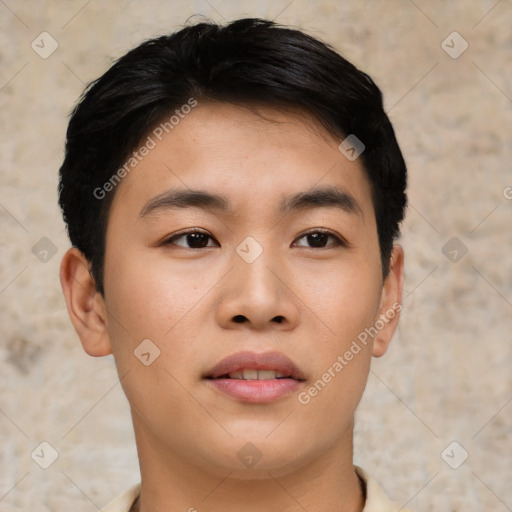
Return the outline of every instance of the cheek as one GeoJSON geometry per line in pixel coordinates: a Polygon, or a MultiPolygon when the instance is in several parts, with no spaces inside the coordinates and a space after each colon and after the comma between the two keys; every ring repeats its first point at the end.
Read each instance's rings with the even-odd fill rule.
{"type": "Polygon", "coordinates": [[[180,319],[188,313],[204,294],[205,283],[192,269],[174,268],[172,260],[163,258],[152,258],[148,252],[135,250],[126,250],[122,258],[112,259],[110,264],[106,261],[105,269],[108,279],[105,283],[108,294],[108,303],[114,316],[137,338],[152,338],[164,340],[180,319]]]}
{"type": "Polygon", "coordinates": [[[153,370],[148,372],[136,355],[140,351],[139,347],[144,340],[151,352],[158,354],[155,365],[167,368],[181,381],[190,377],[194,370],[195,352],[201,349],[201,340],[204,344],[204,334],[201,330],[206,320],[204,312],[208,299],[208,291],[213,288],[219,277],[212,272],[206,272],[192,262],[186,265],[161,256],[155,257],[157,251],[133,250],[125,249],[122,257],[112,258],[105,263],[105,276],[106,304],[110,314],[108,330],[119,374],[123,375],[129,371],[139,379],[145,379],[148,386],[153,386],[153,381],[169,378],[168,374],[157,375],[153,370]]]}
{"type": "Polygon", "coordinates": [[[188,276],[180,272],[164,271],[163,265],[149,260],[143,251],[125,250],[121,257],[105,260],[105,274],[106,304],[110,314],[108,330],[112,345],[116,364],[124,391],[132,408],[139,418],[155,418],[155,423],[165,422],[169,435],[184,428],[180,418],[187,418],[187,411],[193,407],[193,401],[188,399],[179,383],[184,381],[183,375],[190,371],[190,346],[179,342],[191,334],[185,330],[186,315],[200,298],[201,290],[195,289],[188,276]],[[171,415],[174,419],[171,427],[167,422],[171,415]]]}
{"type": "Polygon", "coordinates": [[[315,346],[320,346],[312,362],[312,378],[309,387],[302,396],[298,396],[298,402],[309,408],[321,417],[323,411],[330,410],[337,431],[343,427],[342,422],[349,418],[357,406],[365,387],[370,366],[372,339],[367,330],[374,324],[379,307],[382,287],[379,262],[371,260],[367,263],[349,264],[340,265],[329,272],[318,274],[317,278],[305,280],[301,292],[308,297],[309,307],[315,314],[313,318],[318,329],[314,331],[316,339],[315,346]]]}
{"type": "Polygon", "coordinates": [[[365,260],[357,255],[346,257],[342,255],[338,261],[322,262],[318,265],[313,265],[310,261],[294,269],[295,281],[293,285],[303,302],[304,311],[314,313],[310,321],[316,323],[321,331],[322,338],[328,340],[333,347],[342,348],[343,343],[355,337],[368,326],[372,324],[378,311],[381,297],[382,286],[380,262],[372,260],[365,260]]]}
{"type": "Polygon", "coordinates": [[[356,279],[348,277],[335,283],[331,280],[329,294],[323,293],[326,302],[319,308],[324,324],[319,323],[318,337],[316,342],[318,347],[311,364],[312,374],[307,388],[296,397],[305,416],[311,423],[310,432],[324,431],[323,443],[327,446],[348,428],[362,396],[367,381],[371,360],[372,339],[365,330],[373,324],[379,301],[378,286],[365,285],[356,279]]]}

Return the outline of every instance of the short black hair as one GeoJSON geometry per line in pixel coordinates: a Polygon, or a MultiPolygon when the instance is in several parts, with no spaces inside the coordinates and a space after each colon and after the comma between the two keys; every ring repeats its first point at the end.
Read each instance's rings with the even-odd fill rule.
{"type": "Polygon", "coordinates": [[[120,58],[100,77],[88,85],[71,114],[66,136],[65,157],[59,172],[59,203],[72,245],[78,248],[88,260],[97,291],[104,295],[103,276],[108,214],[116,188],[99,199],[97,191],[115,175],[151,130],[192,98],[196,101],[219,101],[249,106],[262,105],[283,109],[296,108],[311,114],[333,135],[343,138],[353,134],[366,146],[360,157],[371,184],[381,256],[383,279],[388,275],[391,252],[406,206],[406,166],[391,124],[384,110],[381,91],[370,77],[340,55],[328,44],[301,31],[265,19],[245,18],[221,25],[208,20],[185,27],[174,33],[145,41],[120,58]]]}

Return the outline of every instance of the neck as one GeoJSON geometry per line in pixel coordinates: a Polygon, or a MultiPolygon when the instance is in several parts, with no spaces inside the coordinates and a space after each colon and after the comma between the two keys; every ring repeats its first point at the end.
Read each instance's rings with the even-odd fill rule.
{"type": "Polygon", "coordinates": [[[195,464],[162,446],[134,421],[135,433],[142,477],[141,493],[132,512],[147,512],[157,510],[181,510],[191,512],[205,510],[212,512],[228,512],[242,509],[247,512],[258,512],[272,510],[283,512],[315,511],[330,512],[362,512],[365,500],[362,486],[353,466],[352,434],[353,422],[334,447],[330,447],[325,453],[312,460],[298,464],[293,468],[251,469],[249,473],[239,473],[238,469],[220,468],[208,468],[195,464]]]}

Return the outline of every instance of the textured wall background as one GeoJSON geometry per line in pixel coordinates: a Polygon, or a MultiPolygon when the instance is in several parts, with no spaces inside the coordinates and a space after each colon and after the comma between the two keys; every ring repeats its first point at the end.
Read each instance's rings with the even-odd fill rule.
{"type": "Polygon", "coordinates": [[[356,417],[355,461],[375,476],[393,498],[417,511],[512,511],[512,236],[512,141],[512,3],[508,0],[442,2],[415,0],[365,1],[244,1],[220,0],[172,1],[0,1],[0,180],[0,335],[0,511],[94,511],[139,478],[129,411],[111,358],[93,359],[85,354],[69,321],[58,278],[60,259],[69,246],[57,202],[57,171],[62,159],[67,116],[86,83],[106,71],[112,60],[146,38],[174,31],[192,14],[203,14],[217,21],[257,15],[300,27],[332,44],[351,61],[372,75],[384,92],[385,102],[410,170],[410,204],[402,242],[406,251],[406,293],[401,328],[385,357],[374,361],[366,392],[356,417]],[[50,448],[38,445],[45,440],[57,451],[58,459],[46,470],[33,461],[50,462],[50,448]],[[59,46],[50,56],[51,40],[41,32],[48,32],[59,46]],[[456,469],[466,452],[470,457],[456,469]]]}

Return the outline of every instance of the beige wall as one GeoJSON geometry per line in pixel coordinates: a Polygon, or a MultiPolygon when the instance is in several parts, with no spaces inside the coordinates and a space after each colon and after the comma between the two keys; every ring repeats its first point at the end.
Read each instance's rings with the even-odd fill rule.
{"type": "MultiPolygon", "coordinates": [[[[67,115],[86,83],[105,71],[112,60],[144,39],[175,30],[192,14],[201,13],[218,20],[261,15],[299,26],[333,44],[347,58],[372,75],[385,94],[385,103],[407,161],[410,175],[410,203],[402,242],[406,251],[406,292],[401,328],[385,358],[374,360],[366,392],[356,417],[355,461],[376,477],[396,500],[418,511],[503,511],[512,509],[512,199],[512,149],[512,4],[508,1],[283,1],[100,1],[0,1],[0,258],[0,439],[0,511],[92,511],[139,478],[128,409],[111,358],[95,359],[85,355],[69,322],[58,279],[59,261],[69,245],[56,199],[57,171],[61,162],[67,115]],[[29,456],[42,440],[53,445],[60,457],[44,471],[29,456]],[[440,454],[455,439],[470,455],[458,469],[451,469],[440,454]],[[44,60],[30,46],[44,30],[58,42],[58,49],[44,60]],[[456,30],[470,46],[456,59],[442,48],[442,41],[456,30]],[[468,249],[460,261],[451,262],[442,248],[454,236],[468,249]],[[50,240],[48,262],[41,262],[31,250],[43,236],[50,240]]],[[[449,37],[444,48],[456,53],[463,42],[449,37]]],[[[445,459],[457,460],[462,450],[457,447],[445,459]]]]}

